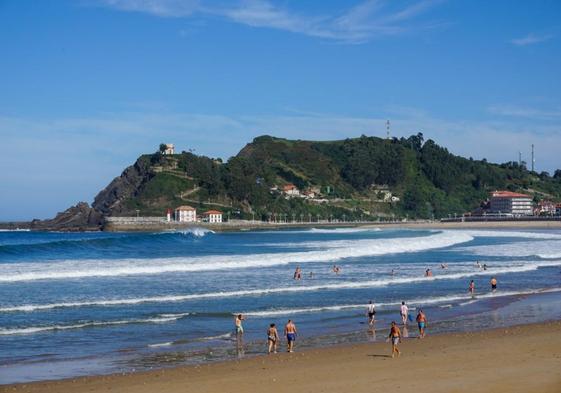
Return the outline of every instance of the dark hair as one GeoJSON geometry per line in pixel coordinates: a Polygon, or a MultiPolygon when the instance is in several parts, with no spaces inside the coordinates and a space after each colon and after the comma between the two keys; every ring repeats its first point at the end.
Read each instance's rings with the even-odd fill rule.
{"type": "Polygon", "coordinates": [[[238,318],[241,318],[242,316],[242,314],[238,314],[238,318]]]}
{"type": "Polygon", "coordinates": [[[271,323],[270,326],[271,327],[275,327],[275,323],[271,323]]]}
{"type": "Polygon", "coordinates": [[[405,305],[405,303],[406,302],[402,301],[402,305],[405,305]]]}

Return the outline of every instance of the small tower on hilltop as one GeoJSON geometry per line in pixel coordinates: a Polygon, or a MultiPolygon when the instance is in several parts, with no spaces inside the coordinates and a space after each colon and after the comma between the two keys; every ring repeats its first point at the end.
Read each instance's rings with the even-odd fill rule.
{"type": "Polygon", "coordinates": [[[162,154],[167,155],[175,155],[174,144],[169,143],[165,143],[160,146],[160,151],[161,149],[162,154]]]}

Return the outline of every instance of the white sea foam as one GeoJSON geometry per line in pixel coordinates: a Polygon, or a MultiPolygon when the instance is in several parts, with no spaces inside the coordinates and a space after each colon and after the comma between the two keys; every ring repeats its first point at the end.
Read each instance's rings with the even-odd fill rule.
{"type": "Polygon", "coordinates": [[[335,283],[329,283],[314,285],[300,285],[281,287],[231,291],[223,291],[204,293],[116,299],[101,299],[71,302],[67,302],[40,304],[26,304],[0,307],[0,312],[27,312],[42,311],[60,308],[95,307],[130,305],[146,303],[167,303],[216,298],[223,299],[236,297],[259,296],[280,293],[294,293],[327,290],[336,290],[370,288],[394,285],[445,280],[453,280],[476,276],[488,276],[500,274],[516,273],[535,270],[541,267],[561,266],[561,261],[547,261],[531,262],[519,261],[493,265],[487,270],[476,270],[471,266],[455,266],[455,268],[463,268],[460,272],[450,273],[450,270],[443,272],[432,277],[424,277],[419,275],[404,277],[389,277],[376,280],[358,281],[347,281],[335,283]]]}
{"type": "Polygon", "coordinates": [[[477,255],[490,256],[508,256],[515,257],[536,256],[543,259],[561,259],[561,240],[545,240],[541,241],[519,242],[505,244],[477,246],[461,248],[463,250],[477,255]]]}
{"type": "Polygon", "coordinates": [[[305,252],[276,253],[264,254],[193,257],[159,258],[153,259],[91,260],[76,260],[57,261],[45,263],[16,263],[0,265],[0,282],[14,282],[38,280],[76,279],[96,277],[110,277],[134,275],[151,275],[168,273],[205,271],[277,266],[292,263],[323,262],[331,262],[345,258],[380,255],[395,253],[406,253],[448,247],[456,244],[468,242],[474,239],[469,235],[459,232],[448,231],[428,236],[403,238],[383,239],[365,239],[342,241],[323,242],[325,249],[305,252]]]}
{"type": "Polygon", "coordinates": [[[29,326],[31,327],[0,329],[0,335],[4,335],[29,334],[52,331],[59,331],[76,329],[94,327],[134,324],[149,323],[164,323],[177,320],[189,315],[189,313],[181,313],[177,314],[165,314],[154,317],[142,319],[134,319],[110,321],[90,321],[82,323],[65,325],[29,326]]]}
{"type": "MultiPolygon", "coordinates": [[[[550,288],[548,289],[541,289],[520,291],[490,292],[479,295],[474,299],[469,294],[463,295],[455,295],[427,298],[420,298],[405,300],[410,310],[415,310],[416,308],[434,304],[465,301],[457,305],[461,306],[470,304],[483,299],[527,295],[542,293],[559,292],[561,288],[550,288]]],[[[322,306],[311,307],[272,309],[260,311],[249,311],[244,313],[244,315],[261,318],[262,317],[267,317],[308,313],[327,312],[357,309],[366,310],[368,304],[348,304],[344,305],[322,306]]],[[[402,301],[394,301],[396,302],[375,303],[376,308],[380,310],[392,308],[398,310],[402,301]]],[[[444,307],[453,307],[453,304],[445,304],[444,307]]]]}
{"type": "Polygon", "coordinates": [[[457,232],[461,232],[467,235],[474,237],[487,237],[494,238],[492,237],[515,238],[541,239],[545,240],[550,239],[561,239],[561,233],[541,232],[510,231],[504,230],[457,230],[457,232]]]}
{"type": "Polygon", "coordinates": [[[203,237],[208,234],[214,234],[215,232],[209,229],[204,228],[200,227],[193,227],[191,228],[179,230],[172,230],[161,232],[154,233],[154,235],[170,234],[171,232],[172,234],[191,235],[197,237],[203,237]]]}
{"type": "Polygon", "coordinates": [[[353,227],[351,228],[312,228],[307,231],[301,231],[304,232],[319,233],[323,234],[344,233],[348,233],[371,232],[376,232],[382,230],[378,227],[353,227]]]}
{"type": "Polygon", "coordinates": [[[165,343],[161,343],[151,344],[147,346],[149,347],[164,347],[173,345],[173,342],[163,342],[165,343]]]}

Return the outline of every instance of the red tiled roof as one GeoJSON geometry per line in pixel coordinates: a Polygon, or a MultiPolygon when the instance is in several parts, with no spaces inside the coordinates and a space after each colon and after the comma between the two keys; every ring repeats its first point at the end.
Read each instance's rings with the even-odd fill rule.
{"type": "Polygon", "coordinates": [[[217,214],[219,215],[224,214],[220,211],[216,210],[210,210],[203,213],[203,215],[217,214]]]}
{"type": "Polygon", "coordinates": [[[290,184],[287,184],[283,186],[283,190],[287,191],[288,190],[296,189],[296,186],[294,184],[288,183],[290,184]]]}
{"type": "Polygon", "coordinates": [[[491,194],[492,197],[507,198],[519,198],[521,197],[528,198],[531,196],[524,194],[507,191],[496,191],[491,194]]]}
{"type": "Polygon", "coordinates": [[[193,211],[197,209],[187,205],[183,205],[178,207],[174,210],[179,211],[177,210],[184,211],[193,211]]]}

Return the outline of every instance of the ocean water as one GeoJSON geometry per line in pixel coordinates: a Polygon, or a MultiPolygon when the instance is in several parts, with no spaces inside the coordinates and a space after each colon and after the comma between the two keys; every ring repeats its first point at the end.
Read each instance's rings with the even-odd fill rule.
{"type": "MultiPolygon", "coordinates": [[[[0,384],[93,374],[131,371],[236,358],[264,353],[267,325],[274,321],[281,331],[288,318],[295,320],[299,330],[297,349],[341,343],[382,340],[391,320],[399,320],[399,303],[406,300],[413,313],[421,307],[427,312],[432,332],[485,328],[561,318],[561,230],[408,230],[377,228],[350,228],[218,233],[196,228],[187,231],[159,233],[66,233],[0,232],[0,384]],[[245,314],[243,343],[235,339],[233,332],[233,314],[245,314]],[[378,311],[375,330],[367,327],[365,313],[368,300],[375,302],[378,311]],[[470,297],[466,289],[471,278],[476,282],[476,298],[470,297]],[[302,267],[303,277],[298,282],[292,278],[296,266],[302,267]],[[499,289],[493,294],[488,281],[497,276],[499,289]],[[432,269],[434,277],[423,277],[426,268],[432,269]],[[341,267],[338,275],[331,270],[334,263],[341,267]],[[487,271],[477,267],[476,261],[487,265],[487,271]]],[[[414,337],[416,333],[411,327],[407,333],[414,337]]]]}

